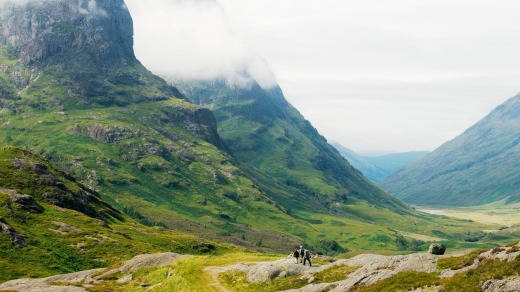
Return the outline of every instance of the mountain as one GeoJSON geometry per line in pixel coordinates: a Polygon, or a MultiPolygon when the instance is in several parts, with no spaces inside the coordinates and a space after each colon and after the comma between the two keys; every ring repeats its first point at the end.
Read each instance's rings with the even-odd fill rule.
{"type": "Polygon", "coordinates": [[[341,205],[359,200],[400,213],[410,213],[410,209],[399,201],[392,198],[370,182],[357,170],[350,165],[317,131],[295,108],[286,101],[280,88],[264,89],[255,83],[248,87],[230,87],[222,80],[212,82],[181,82],[175,84],[189,99],[196,103],[211,109],[215,114],[219,125],[218,130],[225,146],[237,161],[247,168],[252,175],[259,174],[257,181],[266,190],[272,189],[272,196],[284,195],[278,201],[288,200],[284,208],[298,205],[301,200],[309,202],[312,208],[349,216],[347,212],[341,209],[341,205]]]}
{"type": "Polygon", "coordinates": [[[142,253],[173,251],[194,254],[209,252],[214,254],[230,248],[212,244],[212,250],[205,250],[201,240],[196,237],[141,225],[103,201],[97,192],[76,181],[72,176],[38,155],[13,147],[0,147],[0,282],[21,277],[39,277],[109,266],[142,253]]]}
{"type": "MultiPolygon", "coordinates": [[[[347,250],[397,250],[395,229],[432,235],[441,228],[450,240],[459,241],[467,230],[481,229],[482,225],[421,214],[369,182],[342,157],[284,98],[280,88],[265,90],[256,85],[249,88],[231,88],[216,82],[213,88],[204,83],[189,100],[174,87],[145,69],[133,55],[131,17],[122,0],[92,1],[46,0],[1,6],[0,75],[0,145],[13,145],[43,156],[99,195],[100,199],[143,225],[174,230],[259,251],[284,252],[303,243],[322,253],[337,254],[347,250]],[[200,105],[212,98],[219,100],[212,110],[200,105]]],[[[85,227],[90,233],[95,234],[95,228],[85,227]]],[[[56,214],[43,218],[51,222],[56,214]]]]}
{"type": "Polygon", "coordinates": [[[412,204],[443,206],[455,206],[478,205],[503,200],[507,203],[520,202],[520,173],[517,168],[520,157],[520,95],[517,95],[496,108],[487,116],[454,139],[446,143],[422,159],[393,174],[382,182],[382,186],[398,197],[412,204]]]}
{"type": "Polygon", "coordinates": [[[376,183],[379,183],[389,175],[403,167],[421,158],[430,152],[424,151],[416,151],[400,153],[395,153],[378,156],[362,156],[347,148],[337,143],[330,144],[335,147],[340,153],[344,157],[357,169],[363,173],[367,178],[376,183]]]}
{"type": "Polygon", "coordinates": [[[132,23],[130,14],[122,0],[97,1],[67,1],[49,0],[2,6],[0,47],[0,105],[0,144],[22,147],[42,155],[64,169],[88,187],[100,193],[102,198],[116,208],[148,225],[159,225],[253,248],[270,248],[301,242],[294,235],[282,236],[292,223],[295,230],[311,230],[310,225],[290,217],[282,207],[270,198],[238,167],[233,158],[220,149],[221,143],[216,127],[216,121],[211,111],[187,102],[177,90],[144,68],[134,56],[132,45],[132,23]],[[277,225],[277,221],[285,221],[288,225],[269,232],[263,231],[277,225]]]}

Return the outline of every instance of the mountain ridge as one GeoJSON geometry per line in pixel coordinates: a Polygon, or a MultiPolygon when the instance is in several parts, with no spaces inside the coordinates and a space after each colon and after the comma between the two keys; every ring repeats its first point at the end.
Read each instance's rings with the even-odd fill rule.
{"type": "Polygon", "coordinates": [[[338,143],[332,143],[331,145],[335,147],[340,153],[343,156],[356,168],[362,172],[365,176],[375,183],[379,183],[389,175],[406,165],[419,159],[430,152],[427,151],[413,151],[373,156],[368,156],[360,155],[338,143]]]}
{"type": "Polygon", "coordinates": [[[415,204],[455,206],[468,205],[479,205],[501,200],[511,203],[520,201],[520,197],[518,181],[519,177],[514,165],[520,158],[519,151],[520,99],[520,95],[516,95],[497,107],[477,123],[452,140],[444,144],[422,159],[387,178],[382,185],[398,197],[415,204]]]}

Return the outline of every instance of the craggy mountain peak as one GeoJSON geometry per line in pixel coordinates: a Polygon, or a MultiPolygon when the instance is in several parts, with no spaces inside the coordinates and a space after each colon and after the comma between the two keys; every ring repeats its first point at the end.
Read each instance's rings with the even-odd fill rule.
{"type": "Polygon", "coordinates": [[[21,4],[0,4],[0,73],[6,73],[11,77],[0,81],[0,98],[9,99],[3,102],[3,106],[9,108],[31,107],[41,109],[95,105],[110,106],[161,100],[182,96],[177,90],[142,66],[135,56],[133,49],[133,20],[123,0],[45,0],[29,0],[21,4]]]}
{"type": "Polygon", "coordinates": [[[79,52],[90,53],[94,60],[101,64],[105,64],[113,62],[136,62],[133,50],[133,28],[132,19],[123,0],[106,0],[102,1],[86,0],[73,1],[55,0],[46,1],[30,1],[25,4],[8,4],[0,14],[0,46],[12,46],[13,54],[17,56],[24,65],[30,64],[58,54],[79,52]]]}

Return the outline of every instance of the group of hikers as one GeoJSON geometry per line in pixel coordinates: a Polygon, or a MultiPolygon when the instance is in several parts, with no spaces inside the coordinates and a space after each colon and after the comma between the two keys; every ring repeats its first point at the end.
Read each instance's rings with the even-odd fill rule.
{"type": "Polygon", "coordinates": [[[303,263],[304,266],[308,260],[310,266],[312,267],[311,259],[311,255],[310,251],[306,249],[302,246],[300,246],[299,250],[298,248],[294,251],[293,255],[296,261],[296,264],[301,263],[303,263]]]}

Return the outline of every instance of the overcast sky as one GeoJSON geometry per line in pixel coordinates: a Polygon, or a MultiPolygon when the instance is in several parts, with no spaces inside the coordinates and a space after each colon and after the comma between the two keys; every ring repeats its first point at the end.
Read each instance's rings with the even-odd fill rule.
{"type": "Polygon", "coordinates": [[[360,153],[383,153],[416,150],[432,150],[461,133],[507,99],[520,91],[520,1],[506,0],[496,1],[444,0],[430,1],[414,0],[204,0],[126,0],[134,19],[135,27],[136,55],[154,73],[182,78],[214,78],[224,75],[233,83],[246,84],[242,74],[246,72],[267,88],[278,82],[288,99],[328,140],[337,142],[360,153]]]}

